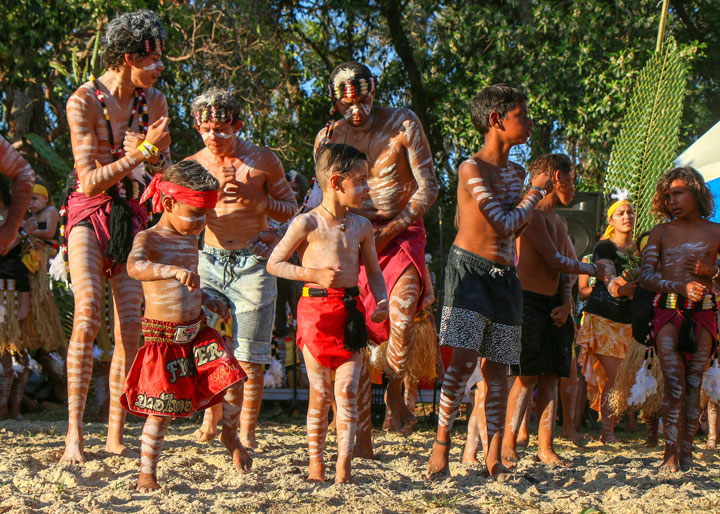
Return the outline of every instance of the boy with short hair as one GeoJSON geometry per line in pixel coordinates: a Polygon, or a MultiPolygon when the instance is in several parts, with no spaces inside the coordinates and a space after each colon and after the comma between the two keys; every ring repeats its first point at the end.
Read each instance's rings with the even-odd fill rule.
{"type": "Polygon", "coordinates": [[[156,468],[166,429],[172,417],[186,417],[222,401],[223,411],[223,429],[221,438],[231,455],[237,470],[243,473],[250,471],[252,460],[238,439],[237,430],[242,402],[242,384],[247,377],[220,334],[206,325],[202,304],[228,318],[228,313],[223,304],[202,292],[198,272],[198,237],[205,226],[206,218],[217,202],[219,183],[203,166],[193,161],[183,161],[174,165],[162,175],[156,174],[142,197],[142,203],[152,198],[154,212],[164,212],[158,224],[135,237],[127,265],[129,277],[141,281],[145,299],[145,309],[142,326],[145,343],[138,353],[126,379],[120,403],[128,411],[147,418],[143,431],[141,453],[141,470],[137,485],[138,492],[147,492],[158,489],[156,468]]]}
{"type": "Polygon", "coordinates": [[[444,304],[442,314],[440,344],[453,347],[453,353],[443,381],[437,434],[427,472],[429,479],[447,473],[451,430],[468,379],[475,368],[478,357],[482,358],[481,369],[487,388],[484,404],[489,447],[485,452],[485,463],[490,474],[495,476],[508,471],[501,462],[500,453],[508,392],[507,366],[519,363],[522,314],[522,291],[515,269],[515,239],[527,224],[531,211],[552,187],[552,179],[544,173],[533,177],[529,191],[523,199],[521,193],[526,172],[520,165],[507,161],[511,147],[526,142],[531,133],[532,122],[528,116],[525,93],[506,84],[499,84],[483,88],[471,102],[471,119],[476,129],[486,137],[481,150],[460,165],[458,185],[458,231],[447,262],[444,304]]]}
{"type": "Polygon", "coordinates": [[[659,218],[669,220],[653,227],[643,253],[640,274],[640,286],[657,293],[653,301],[654,310],[653,333],[657,353],[663,373],[665,387],[662,411],[665,451],[660,470],[674,472],[696,467],[692,457],[693,441],[698,428],[700,413],[700,391],[703,375],[713,350],[717,348],[717,301],[712,289],[713,280],[720,276],[720,269],[715,264],[720,247],[720,225],[709,220],[715,211],[713,197],[702,176],[690,166],[670,170],[658,181],[653,199],[653,211],[659,218]]]}
{"type": "Polygon", "coordinates": [[[358,418],[357,405],[358,382],[363,360],[361,351],[367,344],[364,305],[359,299],[358,280],[360,256],[367,270],[369,286],[378,305],[372,315],[373,322],[382,322],[388,315],[387,290],[377,259],[372,224],[365,218],[352,212],[349,208],[360,208],[368,196],[368,165],[366,155],[351,146],[342,144],[326,144],[319,149],[316,160],[317,180],[323,192],[322,204],[309,212],[298,216],[290,225],[287,232],[269,258],[267,269],[278,277],[305,282],[303,294],[298,305],[297,342],[303,353],[311,387],[307,420],[310,461],[308,480],[325,481],[323,454],[328,423],[327,416],[331,401],[331,370],[335,371],[335,395],[337,402],[338,459],[336,465],[336,483],[352,483],[351,462],[358,418]],[[291,263],[290,259],[297,248],[301,259],[300,267],[291,263]]]}

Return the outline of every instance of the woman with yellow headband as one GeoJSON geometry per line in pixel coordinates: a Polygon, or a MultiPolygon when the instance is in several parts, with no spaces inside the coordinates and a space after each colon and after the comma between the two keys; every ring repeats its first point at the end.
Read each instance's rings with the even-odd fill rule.
{"type": "Polygon", "coordinates": [[[617,374],[632,336],[632,298],[637,287],[637,279],[615,279],[622,274],[628,263],[623,254],[632,254],[635,250],[633,236],[635,213],[627,191],[617,191],[611,196],[615,200],[609,207],[607,213],[608,226],[601,240],[596,245],[593,252],[592,261],[612,271],[604,280],[595,283],[585,305],[582,326],[578,334],[577,343],[580,348],[578,361],[588,386],[588,397],[592,408],[600,412],[602,420],[602,441],[606,443],[617,442],[613,429],[617,421],[608,404],[608,395],[614,384],[617,374]]]}
{"type": "Polygon", "coordinates": [[[52,242],[57,239],[57,234],[59,222],[59,215],[58,211],[52,204],[47,187],[38,180],[33,188],[32,196],[28,208],[30,215],[23,223],[23,228],[29,235],[47,242],[52,242]]]}

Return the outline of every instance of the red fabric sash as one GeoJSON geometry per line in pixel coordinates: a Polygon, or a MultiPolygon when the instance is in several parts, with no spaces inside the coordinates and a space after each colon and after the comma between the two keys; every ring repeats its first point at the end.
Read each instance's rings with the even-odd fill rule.
{"type": "Polygon", "coordinates": [[[140,204],[152,198],[152,202],[153,212],[158,213],[163,211],[160,192],[167,195],[182,203],[205,209],[213,209],[216,205],[218,197],[218,191],[197,191],[166,181],[162,181],[162,174],[155,174],[140,199],[140,204]]]}

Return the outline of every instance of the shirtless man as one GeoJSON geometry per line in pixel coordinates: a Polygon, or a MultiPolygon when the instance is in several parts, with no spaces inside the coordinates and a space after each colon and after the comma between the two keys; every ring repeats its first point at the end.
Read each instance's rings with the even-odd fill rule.
{"type": "Polygon", "coordinates": [[[703,374],[708,364],[717,333],[717,301],[712,291],[712,281],[720,275],[720,269],[714,265],[720,248],[720,225],[707,219],[714,211],[713,198],[702,176],[694,168],[686,167],[669,170],[658,182],[653,200],[653,212],[669,222],[656,225],[652,230],[642,256],[640,275],[640,286],[657,293],[653,302],[655,308],[653,331],[655,345],[665,381],[662,415],[665,449],[660,471],[677,472],[679,467],[687,471],[695,466],[692,455],[693,441],[699,425],[700,410],[700,390],[703,374]]]}
{"type": "MultiPolygon", "coordinates": [[[[249,244],[262,231],[268,228],[268,217],[280,222],[286,222],[298,208],[294,193],[286,178],[281,162],[273,152],[255,145],[236,136],[242,125],[240,106],[230,92],[212,87],[193,101],[191,108],[196,128],[202,137],[206,147],[188,158],[203,165],[220,183],[220,194],[217,206],[208,217],[199,267],[203,291],[228,303],[232,317],[233,349],[235,356],[249,377],[245,385],[239,437],[245,447],[256,448],[255,430],[262,399],[264,366],[271,363],[271,342],[277,291],[275,278],[266,271],[266,258],[255,255],[249,244]]],[[[216,422],[208,410],[199,436],[200,440],[209,440],[216,434],[216,422]]]]}
{"type": "Polygon", "coordinates": [[[110,277],[115,307],[114,350],[110,372],[110,410],[106,451],[127,456],[134,455],[123,443],[124,412],[118,401],[125,377],[139,347],[142,292],[140,283],[128,277],[125,266],[134,235],[147,224],[147,208],[138,201],[146,184],[145,163],[153,171],[161,171],[169,161],[169,138],[166,97],[152,87],[164,68],[161,59],[165,44],[166,34],[157,16],[148,10],[119,15],[109,23],[104,40],[103,60],[108,69],[103,75],[82,85],[67,101],[67,115],[76,167],[68,182],[71,190],[63,209],[66,219],[60,235],[67,240],[67,254],[75,299],[73,327],[67,354],[69,427],[62,461],[80,463],[85,461],[82,420],[92,368],[93,344],[101,324],[102,273],[110,277]],[[145,135],[140,145],[124,145],[126,130],[145,135]]]}
{"type": "Polygon", "coordinates": [[[566,221],[553,210],[557,205],[568,206],[574,196],[573,167],[567,156],[560,154],[540,155],[533,163],[529,171],[531,179],[540,174],[549,175],[553,181],[552,191],[533,210],[527,227],[517,241],[518,264],[517,270],[523,291],[523,307],[520,364],[512,367],[513,374],[517,375],[509,395],[502,449],[502,461],[508,467],[515,467],[518,460],[516,449],[517,436],[530,396],[537,384],[536,408],[539,420],[538,435],[538,459],[544,463],[568,466],[553,450],[553,443],[559,376],[570,376],[574,325],[571,315],[572,303],[572,287],[579,273],[597,275],[597,266],[566,257],[569,252],[574,256],[574,251],[569,243],[566,221]]]}
{"type": "Polygon", "coordinates": [[[120,401],[123,407],[130,412],[147,418],[142,435],[142,449],[137,490],[143,493],[158,489],[156,469],[166,430],[172,418],[192,416],[193,412],[222,402],[223,420],[222,440],[229,452],[238,471],[244,474],[250,470],[253,461],[238,439],[237,430],[242,399],[242,384],[246,376],[219,333],[207,326],[202,304],[224,317],[228,316],[227,309],[220,300],[210,297],[199,289],[198,264],[198,237],[204,228],[207,214],[211,212],[217,202],[219,182],[195,161],[181,161],[170,168],[162,175],[156,174],[141,200],[152,199],[153,211],[163,213],[157,225],[140,233],[135,237],[127,265],[128,275],[142,283],[145,305],[142,327],[145,343],[139,351],[126,380],[120,401]]]}
{"type": "Polygon", "coordinates": [[[458,181],[458,233],[450,252],[446,270],[445,294],[440,333],[440,343],[453,347],[453,354],[444,377],[441,396],[438,429],[427,471],[429,479],[449,473],[450,433],[469,378],[475,368],[478,357],[482,358],[481,370],[486,386],[484,401],[488,446],[485,450],[485,463],[490,474],[495,476],[508,471],[501,462],[500,450],[504,427],[507,396],[507,365],[519,364],[522,305],[521,287],[514,268],[515,239],[527,223],[533,209],[552,187],[552,180],[547,174],[539,174],[532,178],[530,191],[522,198],[521,193],[526,173],[522,167],[507,160],[512,146],[525,143],[531,133],[532,122],[528,116],[525,93],[507,85],[501,84],[487,87],[480,91],[472,101],[471,118],[476,129],[486,137],[481,150],[460,165],[458,181]]]}
{"type": "MultiPolygon", "coordinates": [[[[366,66],[355,62],[346,62],[337,66],[330,75],[329,91],[335,108],[343,117],[318,133],[315,142],[315,154],[324,142],[349,144],[367,155],[369,167],[368,182],[371,192],[361,208],[352,211],[369,219],[373,224],[379,261],[389,294],[390,310],[389,318],[379,324],[370,319],[376,305],[368,285],[366,270],[361,266],[359,286],[368,317],[368,331],[370,339],[379,344],[388,340],[387,354],[389,383],[385,400],[393,415],[393,429],[408,434],[416,421],[412,411],[404,401],[402,387],[412,346],[414,314],[423,308],[429,285],[424,258],[426,241],[423,216],[435,201],[438,191],[429,144],[417,116],[411,110],[373,106],[377,80],[366,66]]],[[[370,399],[369,374],[364,370],[361,380],[361,401],[357,456],[372,457],[370,438],[370,399]]]]}

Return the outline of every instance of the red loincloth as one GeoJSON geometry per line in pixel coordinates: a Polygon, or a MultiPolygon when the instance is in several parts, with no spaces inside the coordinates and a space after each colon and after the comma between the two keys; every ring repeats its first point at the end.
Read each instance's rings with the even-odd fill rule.
{"type": "MultiPolygon", "coordinates": [[[[99,194],[89,197],[80,192],[72,192],[68,198],[67,204],[67,224],[65,230],[65,239],[68,240],[72,228],[82,221],[87,220],[92,226],[98,240],[102,254],[104,255],[110,238],[109,227],[109,220],[111,205],[111,197],[105,194],[99,194]]],[[[146,226],[148,218],[147,207],[136,200],[126,200],[134,215],[132,219],[134,236],[146,226]]],[[[104,270],[108,277],[118,273],[122,266],[104,257],[104,270]]]]}
{"type": "MultiPolygon", "coordinates": [[[[297,330],[296,339],[298,347],[302,350],[306,345],[315,359],[325,367],[335,370],[341,365],[351,359],[354,352],[344,349],[344,336],[348,312],[344,304],[343,299],[345,292],[345,288],[327,289],[328,297],[316,297],[302,296],[299,300],[297,308],[297,330]]],[[[365,315],[365,310],[360,298],[356,297],[356,303],[359,310],[365,315]]]]}
{"type": "MultiPolygon", "coordinates": [[[[653,328],[653,336],[656,340],[659,331],[670,322],[675,328],[678,334],[685,316],[690,316],[694,323],[695,336],[698,338],[703,327],[708,331],[713,339],[713,348],[709,354],[712,354],[717,343],[716,339],[717,335],[717,314],[716,310],[700,310],[684,311],[680,310],[655,307],[654,311],[653,328]]],[[[690,361],[693,354],[683,353],[686,363],[690,361]]]]}
{"type": "MultiPolygon", "coordinates": [[[[415,222],[392,240],[378,255],[378,259],[386,285],[389,297],[398,280],[408,267],[413,266],[421,279],[421,288],[418,296],[419,300],[416,309],[416,313],[433,301],[432,294],[428,294],[431,287],[425,260],[426,235],[422,218],[418,218],[415,222]]],[[[370,318],[376,307],[376,301],[370,290],[365,267],[361,260],[358,284],[366,313],[366,319],[369,339],[379,344],[389,339],[390,325],[389,316],[384,322],[378,323],[372,322],[370,318]]],[[[382,226],[378,224],[374,224],[375,227],[382,226]]]]}
{"type": "Polygon", "coordinates": [[[127,376],[120,401],[125,410],[142,417],[149,415],[176,417],[190,417],[193,412],[205,409],[222,401],[224,391],[232,385],[247,380],[247,376],[219,333],[206,325],[205,317],[201,315],[196,321],[181,323],[173,323],[142,318],[142,327],[145,343],[140,349],[127,376]]]}

